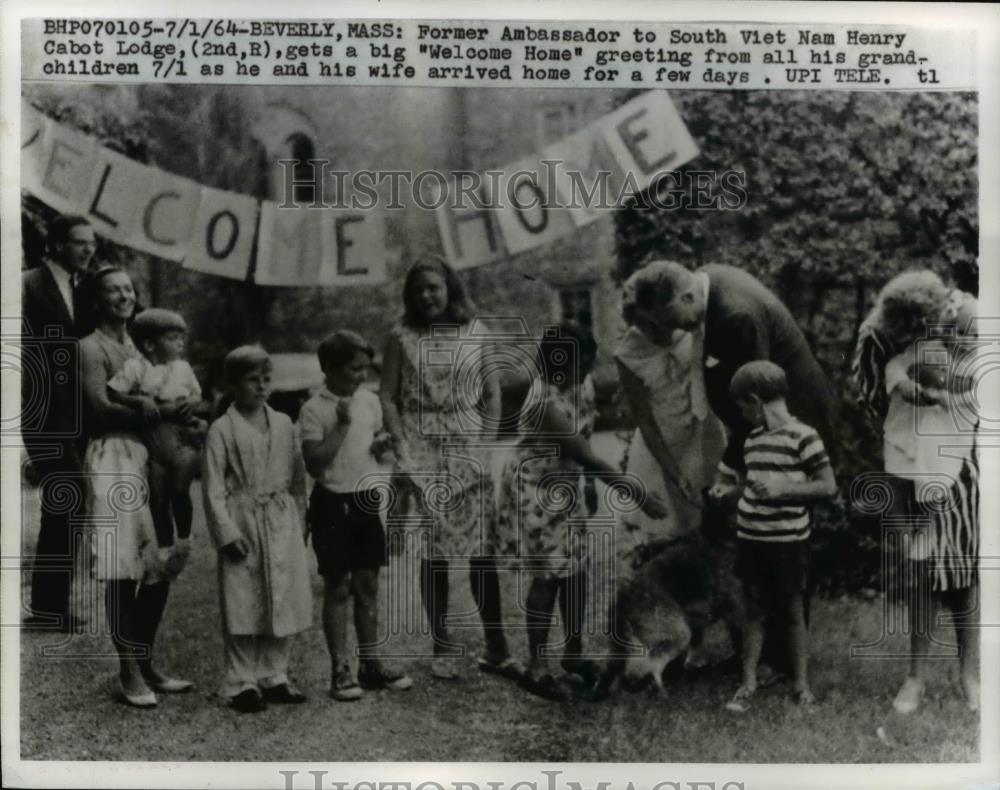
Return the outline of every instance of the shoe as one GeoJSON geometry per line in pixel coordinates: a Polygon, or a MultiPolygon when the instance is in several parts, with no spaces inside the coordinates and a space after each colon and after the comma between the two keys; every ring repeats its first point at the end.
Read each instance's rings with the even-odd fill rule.
{"type": "Polygon", "coordinates": [[[570,693],[556,681],[551,674],[534,675],[526,672],[517,684],[523,689],[537,696],[553,701],[564,702],[570,699],[570,693]]]}
{"type": "Polygon", "coordinates": [[[911,714],[917,711],[920,705],[925,688],[924,682],[918,678],[912,677],[908,677],[900,689],[895,698],[893,704],[893,708],[897,713],[905,715],[911,714]]]}
{"type": "Polygon", "coordinates": [[[561,666],[564,671],[573,678],[578,678],[584,688],[589,688],[595,686],[600,675],[600,669],[596,662],[589,659],[571,658],[563,658],[561,662],[561,666]]]}
{"type": "Polygon", "coordinates": [[[400,691],[410,689],[413,684],[412,679],[404,673],[376,665],[372,667],[366,666],[362,667],[358,674],[358,682],[363,690],[377,690],[384,689],[400,691]]]}
{"type": "Polygon", "coordinates": [[[119,701],[131,707],[142,709],[148,709],[157,707],[158,701],[154,693],[147,688],[146,691],[137,693],[127,693],[119,677],[115,676],[108,680],[108,688],[114,698],[119,701]]]}
{"type": "Polygon", "coordinates": [[[306,702],[307,696],[286,682],[281,684],[263,689],[263,698],[266,703],[283,704],[300,704],[306,702]]]}
{"type": "Polygon", "coordinates": [[[256,688],[251,688],[243,691],[232,698],[230,705],[233,709],[241,713],[257,713],[266,710],[267,706],[260,693],[256,688]]]}
{"type": "Polygon", "coordinates": [[[459,676],[457,668],[456,670],[454,659],[443,657],[435,657],[431,663],[430,671],[433,678],[443,680],[456,680],[459,676]]]}
{"type": "Polygon", "coordinates": [[[809,712],[815,711],[817,704],[816,699],[810,689],[807,688],[803,689],[795,690],[793,697],[796,703],[805,710],[809,712]]]}
{"type": "Polygon", "coordinates": [[[194,690],[194,684],[190,681],[173,678],[161,678],[157,680],[152,680],[147,677],[147,683],[154,692],[168,694],[180,694],[190,692],[194,690]]]}
{"type": "Polygon", "coordinates": [[[355,701],[359,699],[363,696],[362,690],[354,678],[349,665],[346,662],[339,665],[334,671],[329,696],[338,701],[355,701]]]}
{"type": "Polygon", "coordinates": [[[738,713],[743,713],[750,709],[750,703],[756,692],[757,688],[741,685],[737,690],[732,698],[725,706],[726,710],[738,713]]]}
{"type": "Polygon", "coordinates": [[[524,675],[526,670],[522,663],[512,656],[508,656],[500,661],[493,661],[484,656],[477,659],[477,665],[480,671],[489,674],[495,674],[510,680],[519,681],[524,675]]]}

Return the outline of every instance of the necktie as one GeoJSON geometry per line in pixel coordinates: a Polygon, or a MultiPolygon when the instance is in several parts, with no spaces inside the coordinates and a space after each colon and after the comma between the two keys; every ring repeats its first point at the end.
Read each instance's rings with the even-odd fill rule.
{"type": "Polygon", "coordinates": [[[704,420],[708,413],[708,403],[704,380],[704,328],[700,327],[692,332],[691,365],[691,412],[699,420],[704,420]]]}

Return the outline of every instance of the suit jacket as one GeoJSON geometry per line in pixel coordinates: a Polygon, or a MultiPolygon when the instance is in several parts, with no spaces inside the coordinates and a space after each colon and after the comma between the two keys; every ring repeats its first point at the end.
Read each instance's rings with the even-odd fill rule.
{"type": "Polygon", "coordinates": [[[52,274],[46,264],[22,272],[22,434],[26,440],[53,441],[82,437],[80,420],[81,410],[81,394],[78,345],[80,329],[71,316],[52,274]]]}
{"type": "Polygon", "coordinates": [[[791,413],[818,431],[832,459],[835,453],[833,432],[835,404],[830,384],[811,351],[805,337],[788,309],[777,296],[752,275],[731,266],[710,263],[701,269],[709,278],[709,291],[705,319],[705,385],[709,403],[730,431],[730,439],[723,457],[724,463],[737,470],[744,470],[742,447],[751,427],[742,416],[729,393],[729,385],[733,375],[740,366],[753,360],[769,360],[783,368],[788,379],[789,391],[787,402],[791,413]]]}

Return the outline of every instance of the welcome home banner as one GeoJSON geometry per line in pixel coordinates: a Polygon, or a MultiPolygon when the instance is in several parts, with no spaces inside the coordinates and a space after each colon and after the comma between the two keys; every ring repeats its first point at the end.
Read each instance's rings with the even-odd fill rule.
{"type": "MultiPolygon", "coordinates": [[[[218,190],[124,157],[70,126],[56,122],[22,100],[21,187],[59,212],[87,215],[97,231],[113,241],[208,274],[245,281],[252,270],[256,284],[280,286],[337,286],[383,282],[387,275],[384,219],[378,211],[343,208],[286,208],[242,194],[218,190]]],[[[602,213],[576,200],[581,192],[592,193],[609,172],[611,185],[627,182],[632,191],[644,190],[663,171],[676,168],[698,155],[698,149],[665,91],[648,91],[575,134],[501,169],[503,176],[494,182],[484,179],[483,208],[459,207],[446,198],[436,212],[446,258],[459,269],[478,266],[543,245],[597,219],[602,213]],[[552,168],[550,178],[542,177],[545,167],[552,168]]]]}

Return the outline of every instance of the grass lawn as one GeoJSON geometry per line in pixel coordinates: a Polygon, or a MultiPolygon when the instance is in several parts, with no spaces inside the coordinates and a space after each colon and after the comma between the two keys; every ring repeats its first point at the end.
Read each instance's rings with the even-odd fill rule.
{"type": "MultiPolygon", "coordinates": [[[[205,532],[197,490],[195,546],[191,562],[172,591],[159,641],[160,666],[199,685],[195,694],[162,697],[156,710],[138,711],[114,702],[104,687],[116,669],[99,607],[88,616],[94,633],[70,636],[21,632],[21,758],[31,760],[260,761],[376,761],[715,762],[760,763],[977,762],[980,718],[965,708],[958,685],[956,660],[940,661],[922,711],[905,719],[891,712],[891,701],[904,673],[905,660],[851,659],[849,646],[877,641],[884,620],[880,600],[817,600],[814,604],[811,637],[813,687],[821,705],[811,714],[792,704],[787,685],[762,690],[753,708],[742,715],[722,708],[736,687],[736,677],[709,670],[671,684],[665,697],[621,691],[602,703],[553,703],[528,695],[509,681],[477,672],[473,658],[483,645],[465,575],[453,574],[452,611],[470,613],[453,633],[469,646],[459,681],[433,681],[425,657],[431,646],[418,613],[417,583],[404,559],[395,561],[396,594],[385,605],[396,614],[389,644],[415,679],[411,691],[369,693],[358,703],[338,703],[328,698],[329,664],[319,620],[321,579],[314,577],[316,627],[295,639],[293,677],[311,697],[305,706],[275,706],[255,717],[230,712],[214,693],[221,677],[222,652],[214,554],[205,532]]],[[[513,576],[505,576],[504,600],[513,650],[522,657],[527,651],[513,576]]],[[[37,494],[24,488],[27,542],[32,549],[37,525],[37,494]]],[[[87,580],[76,591],[81,600],[100,601],[100,590],[87,580]]],[[[902,651],[907,639],[898,635],[886,639],[879,649],[902,651]]],[[[720,628],[709,643],[719,658],[728,650],[720,628]]],[[[606,641],[598,632],[587,643],[599,651],[606,641]]]]}

